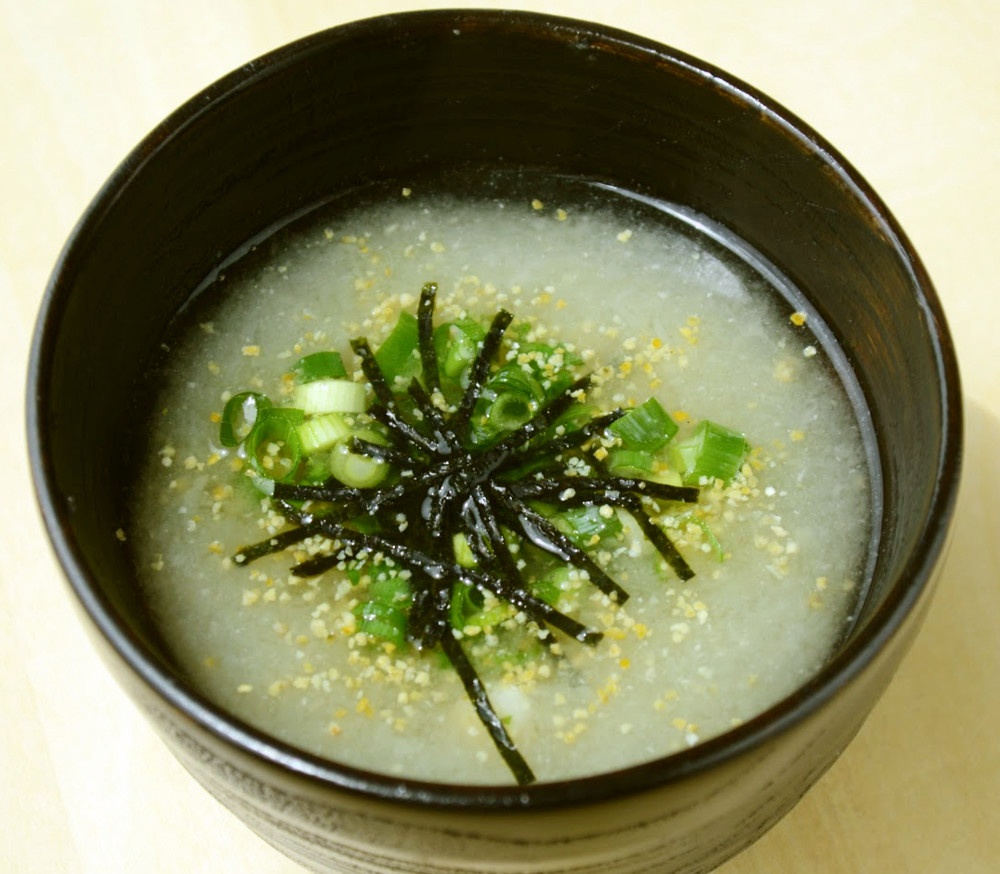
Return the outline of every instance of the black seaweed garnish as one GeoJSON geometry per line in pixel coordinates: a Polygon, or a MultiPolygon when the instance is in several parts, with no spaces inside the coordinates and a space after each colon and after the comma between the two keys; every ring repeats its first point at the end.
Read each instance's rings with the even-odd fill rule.
{"type": "Polygon", "coordinates": [[[344,554],[380,553],[409,572],[414,597],[409,610],[407,638],[418,649],[438,648],[453,665],[484,727],[519,784],[533,783],[535,776],[491,704],[483,684],[451,622],[453,586],[460,583],[509,603],[535,623],[540,638],[551,641],[552,629],[589,647],[599,644],[603,634],[566,615],[536,595],[511,550],[511,531],[519,544],[584,571],[593,586],[623,604],[629,595],[590,555],[535,506],[546,501],[563,507],[612,506],[630,513],[648,539],[681,580],[694,574],[661,527],[654,522],[647,504],[657,501],[696,502],[699,489],[668,485],[644,479],[610,475],[587,449],[624,410],[597,415],[576,430],[554,429],[553,424],[587,391],[591,377],[583,376],[543,406],[528,421],[488,445],[475,445],[470,434],[470,422],[513,315],[498,311],[469,370],[468,384],[458,403],[449,406],[441,402],[440,379],[433,337],[436,286],[429,282],[422,291],[418,309],[419,351],[423,374],[399,394],[390,386],[366,338],[351,341],[375,398],[367,414],[384,426],[391,445],[383,446],[355,439],[351,450],[389,461],[398,473],[388,484],[366,489],[351,488],[331,479],[320,485],[274,483],[273,500],[295,527],[237,553],[234,560],[242,564],[318,535],[330,539],[332,548],[292,567],[292,574],[311,577],[342,564],[344,554]],[[455,534],[463,534],[476,561],[472,568],[456,562],[452,543],[455,534]],[[584,471],[569,464],[570,459],[585,459],[584,471]]]}

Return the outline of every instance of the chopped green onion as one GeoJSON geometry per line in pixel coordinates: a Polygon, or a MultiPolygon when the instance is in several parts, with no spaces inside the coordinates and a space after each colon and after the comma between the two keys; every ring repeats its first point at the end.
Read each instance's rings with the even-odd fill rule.
{"type": "Polygon", "coordinates": [[[397,606],[410,603],[412,594],[410,585],[406,578],[393,571],[389,573],[382,573],[369,585],[369,592],[372,598],[384,604],[397,606]]]}
{"type": "Polygon", "coordinates": [[[475,428],[479,436],[487,440],[511,431],[527,422],[537,413],[545,399],[544,389],[532,375],[516,364],[509,364],[500,368],[489,380],[482,391],[475,418],[475,428]]]}
{"type": "Polygon", "coordinates": [[[491,598],[491,605],[485,609],[486,597],[477,587],[461,582],[452,585],[449,615],[449,623],[453,629],[461,631],[470,626],[485,628],[499,625],[512,616],[513,612],[508,604],[491,598]]]}
{"type": "Polygon", "coordinates": [[[543,390],[547,399],[552,399],[562,394],[574,381],[572,368],[583,364],[583,359],[575,353],[568,350],[563,347],[534,342],[520,342],[517,346],[518,362],[524,361],[543,390]]]}
{"type": "Polygon", "coordinates": [[[654,469],[654,461],[650,452],[638,449],[618,448],[610,451],[605,462],[609,471],[618,476],[649,478],[654,469]]]}
{"type": "Polygon", "coordinates": [[[671,453],[676,467],[680,472],[685,483],[696,484],[703,478],[716,479],[728,482],[738,473],[748,450],[748,445],[744,435],[709,420],[702,420],[690,437],[673,445],[671,453]]]}
{"type": "Polygon", "coordinates": [[[314,484],[318,485],[327,481],[331,475],[328,456],[324,454],[323,455],[309,454],[304,452],[304,469],[300,465],[300,481],[304,484],[314,484]]]}
{"type": "Polygon", "coordinates": [[[299,383],[307,383],[322,379],[333,378],[337,379],[346,378],[348,374],[339,351],[320,351],[300,358],[293,366],[292,371],[299,383]]]}
{"type": "Polygon", "coordinates": [[[254,472],[267,479],[278,481],[288,481],[296,474],[302,455],[301,445],[296,427],[305,419],[301,409],[269,407],[258,411],[256,422],[244,442],[247,459],[254,472]]]}
{"type": "Polygon", "coordinates": [[[674,486],[682,486],[684,483],[683,479],[679,472],[671,468],[661,462],[656,464],[654,470],[650,473],[642,477],[652,482],[674,486]]]}
{"type": "Polygon", "coordinates": [[[660,449],[676,435],[679,426],[656,399],[651,397],[641,405],[631,410],[608,426],[608,431],[621,440],[623,446],[629,449],[638,449],[650,452],[655,452],[660,449]]]}
{"type": "Polygon", "coordinates": [[[375,359],[390,386],[398,378],[408,379],[418,375],[421,371],[422,365],[419,350],[419,335],[418,318],[409,312],[402,312],[396,325],[385,340],[374,353],[375,359]]]}
{"type": "MultiPolygon", "coordinates": [[[[382,482],[389,473],[390,465],[385,461],[360,453],[355,453],[350,450],[347,442],[336,443],[330,454],[330,470],[333,476],[345,485],[352,488],[371,488],[382,482]]],[[[374,430],[366,429],[354,432],[352,436],[373,443],[385,445],[386,441],[383,435],[374,430]]]]}
{"type": "Polygon", "coordinates": [[[408,581],[394,573],[380,578],[370,584],[369,589],[370,599],[360,605],[358,630],[378,639],[399,646],[405,643],[407,626],[408,610],[412,602],[412,591],[408,581]]]}
{"type": "Polygon", "coordinates": [[[252,468],[248,473],[248,477],[254,487],[261,493],[269,497],[273,497],[274,489],[274,480],[259,474],[252,468]]]}
{"type": "Polygon", "coordinates": [[[456,563],[463,567],[472,568],[477,565],[477,561],[469,544],[468,539],[465,534],[461,532],[456,532],[453,537],[453,551],[456,563]]]}
{"type": "Polygon", "coordinates": [[[310,455],[331,448],[337,443],[345,442],[352,436],[353,430],[342,414],[334,412],[308,417],[297,429],[303,454],[310,455]]]}
{"type": "Polygon", "coordinates": [[[219,440],[224,447],[231,448],[238,446],[249,434],[262,411],[270,407],[271,403],[267,397],[260,393],[245,391],[234,395],[228,400],[224,408],[220,425],[219,440]]]}
{"type": "Polygon", "coordinates": [[[519,355],[526,353],[530,355],[528,362],[534,367],[538,367],[539,371],[551,369],[556,370],[567,369],[580,366],[584,363],[583,358],[576,353],[561,346],[556,346],[535,342],[519,342],[517,348],[519,355]],[[552,362],[553,356],[559,356],[559,361],[552,362]]]}
{"type": "Polygon", "coordinates": [[[348,413],[359,413],[364,411],[366,404],[366,392],[364,384],[347,379],[325,378],[295,386],[292,402],[309,414],[316,414],[333,412],[348,413]]]}
{"type": "Polygon", "coordinates": [[[469,584],[461,582],[457,582],[452,585],[449,609],[449,623],[453,629],[461,631],[469,622],[470,618],[480,610],[484,602],[482,593],[475,587],[469,584]]]}
{"type": "Polygon", "coordinates": [[[612,508],[594,505],[573,507],[559,512],[552,517],[552,521],[575,543],[582,548],[594,546],[599,541],[620,533],[623,528],[621,521],[612,508]]]}
{"type": "Polygon", "coordinates": [[[566,411],[555,420],[550,427],[550,431],[555,434],[571,433],[578,431],[599,415],[601,411],[595,404],[575,403],[568,407],[566,411]]]}
{"type": "MultiPolygon", "coordinates": [[[[536,597],[552,606],[556,605],[561,594],[561,587],[558,581],[551,576],[547,576],[534,581],[531,586],[532,592],[536,597]]],[[[560,567],[557,570],[569,571],[564,567],[560,567]]]]}
{"type": "Polygon", "coordinates": [[[532,582],[532,592],[539,598],[552,606],[556,606],[563,592],[570,591],[574,588],[573,575],[579,573],[576,569],[564,564],[555,564],[540,578],[532,582]]]}
{"type": "Polygon", "coordinates": [[[485,432],[490,435],[497,435],[511,431],[528,421],[534,414],[537,408],[534,399],[529,395],[512,392],[508,392],[496,397],[483,412],[480,422],[485,432]]]}
{"type": "Polygon", "coordinates": [[[486,328],[477,321],[470,319],[462,319],[454,322],[439,325],[434,332],[434,342],[439,368],[443,376],[453,380],[458,379],[474,360],[486,333],[486,328]]]}

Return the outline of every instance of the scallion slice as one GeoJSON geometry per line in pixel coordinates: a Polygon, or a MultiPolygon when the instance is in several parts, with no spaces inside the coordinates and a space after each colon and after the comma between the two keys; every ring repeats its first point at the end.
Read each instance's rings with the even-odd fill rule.
{"type": "Polygon", "coordinates": [[[525,361],[526,365],[544,391],[547,398],[552,399],[562,394],[573,382],[573,368],[583,364],[583,360],[580,356],[564,347],[534,342],[519,342],[517,346],[518,361],[525,361]]]}
{"type": "Polygon", "coordinates": [[[463,567],[470,568],[477,566],[477,561],[468,540],[468,538],[463,532],[456,532],[452,538],[453,546],[453,553],[457,564],[463,567]]]}
{"type": "Polygon", "coordinates": [[[748,451],[748,445],[744,435],[709,420],[702,420],[689,437],[672,445],[671,454],[675,467],[680,471],[685,483],[696,484],[703,478],[728,482],[739,472],[748,451]]]}
{"type": "Polygon", "coordinates": [[[329,449],[338,443],[345,442],[353,435],[353,429],[341,413],[331,412],[309,417],[299,425],[297,429],[303,453],[309,455],[329,449]]]}
{"type": "Polygon", "coordinates": [[[509,605],[495,599],[491,599],[490,606],[486,608],[487,598],[476,586],[463,582],[458,582],[452,585],[449,612],[449,622],[452,628],[458,631],[464,631],[469,625],[480,629],[499,625],[513,615],[509,605]]]}
{"type": "Polygon", "coordinates": [[[592,422],[594,418],[601,414],[601,410],[593,404],[579,403],[574,403],[552,423],[551,429],[552,433],[557,435],[576,432],[592,422]]]}
{"type": "Polygon", "coordinates": [[[254,472],[267,479],[278,481],[288,481],[294,478],[302,457],[302,450],[297,428],[305,418],[301,409],[269,407],[258,411],[256,422],[244,442],[247,460],[254,472]]]}
{"type": "Polygon", "coordinates": [[[608,431],[620,439],[623,447],[651,452],[657,452],[676,435],[679,426],[655,398],[651,397],[641,405],[630,410],[624,415],[608,426],[608,431]]]}
{"type": "Polygon", "coordinates": [[[374,353],[375,360],[381,369],[387,382],[391,385],[398,377],[407,380],[421,373],[422,365],[419,350],[419,325],[417,317],[410,313],[404,311],[400,315],[396,325],[385,340],[374,353]]]}
{"type": "Polygon", "coordinates": [[[370,599],[360,605],[358,630],[383,641],[400,646],[406,641],[408,611],[412,601],[412,591],[408,582],[400,576],[393,574],[376,579],[368,588],[370,599]]]}
{"type": "Polygon", "coordinates": [[[470,618],[480,610],[484,600],[481,592],[472,585],[462,582],[457,582],[452,585],[449,609],[449,622],[452,628],[459,631],[465,628],[470,618]]]}
{"type": "Polygon", "coordinates": [[[547,368],[555,370],[569,369],[577,367],[584,363],[583,358],[578,354],[561,345],[557,346],[542,343],[520,341],[517,347],[519,354],[529,354],[529,362],[534,361],[539,363],[534,365],[541,371],[547,368]],[[558,355],[558,361],[553,360],[558,355]]]}
{"type": "Polygon", "coordinates": [[[618,476],[648,478],[654,473],[654,459],[650,452],[639,449],[619,448],[610,451],[606,460],[606,465],[610,473],[618,476]]]}
{"type": "Polygon", "coordinates": [[[591,548],[600,541],[620,533],[623,527],[620,519],[611,507],[592,505],[586,505],[562,510],[551,519],[562,532],[580,548],[591,548]]]}
{"type": "Polygon", "coordinates": [[[559,564],[552,567],[544,576],[532,582],[532,591],[534,595],[552,606],[556,606],[564,589],[573,587],[570,580],[573,571],[567,565],[559,564]]]}
{"type": "Polygon", "coordinates": [[[476,408],[474,423],[477,437],[487,440],[503,435],[525,424],[538,412],[546,398],[544,390],[532,374],[516,364],[509,364],[498,369],[485,385],[476,408]]]}
{"type": "Polygon", "coordinates": [[[309,415],[334,412],[343,413],[359,413],[364,411],[366,404],[366,393],[364,384],[347,379],[323,378],[296,386],[293,393],[293,403],[309,415]]]}
{"type": "Polygon", "coordinates": [[[339,379],[346,378],[348,374],[339,351],[321,351],[301,357],[293,366],[292,371],[299,383],[307,383],[322,379],[339,379]]]}
{"type": "Polygon", "coordinates": [[[250,433],[262,412],[271,406],[270,400],[265,395],[255,392],[245,391],[233,395],[226,403],[221,417],[219,436],[220,442],[224,447],[233,448],[240,445],[250,433]]]}
{"type": "MultiPolygon", "coordinates": [[[[331,474],[343,484],[352,488],[371,488],[381,483],[389,473],[390,466],[387,462],[368,455],[352,452],[347,442],[336,443],[331,452],[329,465],[331,474]]],[[[372,443],[383,445],[387,442],[383,435],[373,430],[366,429],[353,432],[351,436],[372,443]]]]}
{"type": "Polygon", "coordinates": [[[475,358],[480,344],[485,337],[486,328],[477,321],[470,319],[463,319],[439,325],[434,332],[434,345],[441,375],[449,379],[457,380],[470,365],[475,358]]]}
{"type": "Polygon", "coordinates": [[[522,425],[532,417],[537,408],[534,399],[529,395],[512,392],[507,392],[496,397],[486,408],[483,412],[479,424],[486,435],[491,437],[504,434],[522,425]]]}

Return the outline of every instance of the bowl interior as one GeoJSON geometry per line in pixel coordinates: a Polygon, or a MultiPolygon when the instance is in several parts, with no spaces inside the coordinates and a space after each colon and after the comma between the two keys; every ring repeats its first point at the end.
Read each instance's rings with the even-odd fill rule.
{"type": "Polygon", "coordinates": [[[957,380],[939,307],[919,263],[890,216],[856,173],[806,127],[746,86],[695,60],[621,33],[518,13],[438,13],[374,19],[311,37],[232,74],[180,109],[149,136],[113,175],[77,228],[56,268],[40,321],[32,361],[30,419],[33,462],[47,524],[72,583],[103,633],[135,650],[154,673],[174,671],[136,592],[129,557],[114,535],[126,522],[127,466],[123,465],[123,441],[135,427],[138,385],[169,323],[221,261],[290,218],[336,195],[374,184],[444,173],[460,166],[519,167],[589,179],[685,206],[735,233],[802,290],[835,335],[863,392],[882,469],[882,527],[871,589],[843,654],[816,684],[830,683],[887,630],[922,586],[939,551],[957,477],[957,380]]]}

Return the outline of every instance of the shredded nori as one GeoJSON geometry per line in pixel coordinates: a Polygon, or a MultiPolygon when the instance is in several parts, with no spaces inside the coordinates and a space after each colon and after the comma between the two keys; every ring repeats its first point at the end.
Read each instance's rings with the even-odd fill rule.
{"type": "Polygon", "coordinates": [[[540,552],[585,572],[591,584],[623,604],[629,594],[580,546],[534,505],[548,501],[565,507],[610,506],[625,510],[676,574],[685,581],[694,573],[647,508],[647,501],[697,502],[699,489],[609,474],[593,456],[587,456],[588,473],[570,470],[565,460],[599,436],[624,410],[597,415],[574,431],[552,427],[589,387],[591,378],[585,375],[539,409],[528,421],[491,444],[475,445],[469,425],[513,315],[503,310],[497,312],[469,370],[467,386],[457,406],[439,407],[440,379],[433,337],[436,284],[428,283],[422,291],[418,308],[418,348],[423,372],[406,386],[406,404],[389,383],[365,337],[350,342],[375,397],[368,414],[385,427],[390,445],[383,446],[354,438],[350,450],[392,463],[399,474],[386,485],[365,489],[348,487],[331,478],[321,485],[274,482],[273,501],[294,526],[265,541],[239,550],[234,559],[243,564],[317,536],[327,537],[334,547],[292,567],[295,576],[314,576],[342,564],[344,554],[379,553],[410,572],[414,595],[407,622],[407,638],[417,649],[439,649],[452,664],[491,739],[519,784],[529,784],[536,778],[488,699],[485,687],[451,623],[452,589],[457,582],[507,602],[534,622],[543,641],[551,642],[551,628],[585,645],[596,646],[604,636],[534,595],[511,550],[507,531],[540,552]],[[476,562],[472,568],[458,564],[453,553],[453,535],[464,534],[476,562]],[[411,523],[399,526],[400,514],[411,523]]]}

